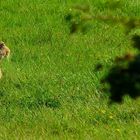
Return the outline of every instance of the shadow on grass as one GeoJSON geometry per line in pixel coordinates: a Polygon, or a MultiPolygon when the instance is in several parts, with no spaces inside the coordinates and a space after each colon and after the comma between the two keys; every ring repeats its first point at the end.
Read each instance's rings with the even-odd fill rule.
{"type": "MultiPolygon", "coordinates": [[[[114,65],[109,71],[107,75],[102,81],[104,83],[108,85],[108,89],[110,94],[110,99],[111,103],[114,102],[121,103],[123,99],[124,96],[127,95],[134,99],[138,98],[140,95],[140,51],[137,55],[127,54],[126,55],[122,57],[118,57],[115,59],[115,63],[114,65]]],[[[133,46],[139,50],[140,50],[140,36],[136,35],[132,36],[133,46]]]]}

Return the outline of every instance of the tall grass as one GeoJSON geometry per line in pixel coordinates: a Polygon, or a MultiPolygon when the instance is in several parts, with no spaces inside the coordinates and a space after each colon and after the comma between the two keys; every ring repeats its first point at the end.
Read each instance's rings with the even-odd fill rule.
{"type": "MultiPolygon", "coordinates": [[[[107,103],[108,99],[105,95],[100,84],[100,80],[106,73],[108,69],[113,63],[114,57],[122,55],[127,52],[136,52],[130,47],[130,43],[125,37],[122,30],[119,25],[113,26],[94,20],[89,31],[83,35],[80,32],[69,36],[69,29],[66,24],[64,18],[70,9],[72,5],[79,4],[83,4],[90,5],[92,14],[103,14],[108,12],[103,6],[105,1],[83,0],[70,0],[66,1],[56,0],[47,1],[41,0],[25,0],[21,1],[17,0],[2,0],[0,3],[0,13],[1,17],[0,24],[0,40],[3,40],[11,50],[11,58],[8,63],[6,60],[2,61],[1,65],[3,72],[3,77],[0,82],[0,135],[1,139],[72,139],[139,139],[140,125],[140,105],[139,100],[133,101],[126,97],[124,104],[108,107],[107,103]],[[95,67],[98,62],[105,64],[105,70],[102,72],[95,72],[95,67]]],[[[140,2],[135,3],[130,1],[125,1],[123,0],[122,3],[124,7],[113,11],[113,15],[132,16],[138,17],[140,12],[140,2]]],[[[135,32],[139,32],[139,30],[135,30],[135,32]]]]}

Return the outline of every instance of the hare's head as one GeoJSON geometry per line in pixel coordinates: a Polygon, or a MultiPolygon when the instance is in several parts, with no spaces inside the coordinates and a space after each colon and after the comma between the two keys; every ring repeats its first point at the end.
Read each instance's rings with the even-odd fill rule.
{"type": "Polygon", "coordinates": [[[0,59],[3,59],[1,58],[7,57],[8,58],[10,54],[10,49],[6,46],[4,42],[1,41],[0,44],[0,59]]]}

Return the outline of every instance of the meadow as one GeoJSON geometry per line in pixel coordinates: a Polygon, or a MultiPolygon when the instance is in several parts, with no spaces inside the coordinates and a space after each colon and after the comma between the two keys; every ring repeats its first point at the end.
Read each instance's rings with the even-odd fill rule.
{"type": "MultiPolygon", "coordinates": [[[[128,39],[131,36],[126,37],[123,31],[123,27],[119,25],[113,25],[92,19],[90,29],[85,33],[78,32],[73,34],[69,34],[69,28],[64,18],[71,9],[72,6],[77,4],[84,5],[90,5],[90,13],[103,15],[108,14],[108,10],[104,6],[105,0],[21,0],[0,0],[0,40],[4,41],[11,50],[11,56],[9,62],[5,59],[0,64],[4,75],[0,81],[0,139],[5,140],[25,139],[38,140],[46,139],[51,140],[101,140],[107,140],[120,139],[124,140],[133,139],[137,140],[140,139],[140,99],[136,100],[125,97],[123,104],[108,105],[108,96],[103,90],[100,81],[107,72],[109,68],[113,65],[113,61],[116,56],[120,56],[128,52],[136,53],[136,50],[132,48],[128,39]],[[98,63],[104,64],[104,69],[101,71],[95,71],[95,68],[98,63]]],[[[114,16],[126,16],[140,17],[140,2],[137,0],[132,1],[128,0],[122,0],[122,8],[111,11],[114,16]]],[[[139,28],[132,32],[140,33],[139,28]]]]}

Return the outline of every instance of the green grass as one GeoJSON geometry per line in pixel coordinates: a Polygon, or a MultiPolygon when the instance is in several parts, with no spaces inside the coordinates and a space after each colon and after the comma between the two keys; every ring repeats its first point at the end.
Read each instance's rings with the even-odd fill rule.
{"type": "MultiPolygon", "coordinates": [[[[124,104],[109,106],[107,105],[108,99],[103,92],[100,80],[106,73],[108,69],[113,63],[114,56],[120,56],[130,51],[135,52],[130,46],[130,42],[125,36],[120,25],[110,25],[97,21],[92,21],[92,26],[90,31],[83,35],[82,33],[69,34],[69,29],[63,17],[68,13],[71,6],[77,4],[85,4],[90,5],[92,14],[101,14],[108,13],[107,9],[103,8],[104,0],[76,0],[49,0],[2,0],[0,3],[0,40],[3,40],[11,50],[11,58],[9,62],[5,60],[0,63],[3,71],[3,77],[0,81],[0,139],[10,140],[13,139],[42,139],[55,140],[59,139],[82,140],[98,139],[96,140],[115,139],[140,139],[140,100],[133,101],[126,96],[124,104]],[[103,63],[105,68],[100,72],[95,72],[94,70],[97,63],[103,63]]],[[[124,8],[112,11],[114,15],[129,16],[134,16],[139,17],[140,9],[140,1],[121,0],[124,8]]]]}

